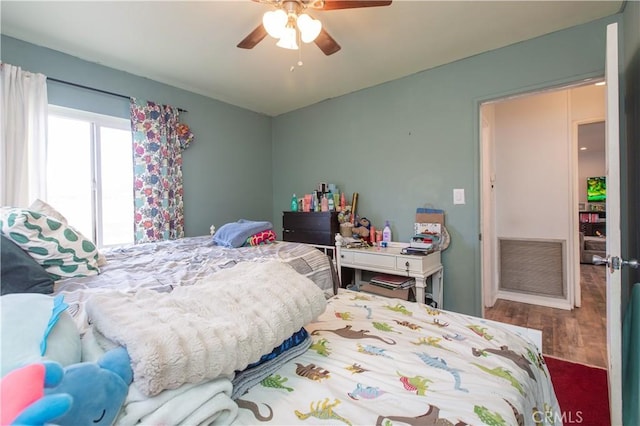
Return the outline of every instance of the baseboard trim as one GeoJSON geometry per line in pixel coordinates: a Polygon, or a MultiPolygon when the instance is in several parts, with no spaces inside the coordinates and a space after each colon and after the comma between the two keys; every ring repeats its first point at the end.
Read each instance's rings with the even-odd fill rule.
{"type": "Polygon", "coordinates": [[[572,310],[573,308],[569,302],[563,299],[549,298],[536,295],[518,293],[499,290],[497,294],[497,299],[501,299],[530,304],[535,304],[537,305],[566,310],[572,310]]]}

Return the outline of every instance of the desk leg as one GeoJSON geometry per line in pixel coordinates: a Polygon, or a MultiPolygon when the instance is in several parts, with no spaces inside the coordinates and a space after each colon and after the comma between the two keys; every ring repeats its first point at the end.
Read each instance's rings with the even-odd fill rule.
{"type": "Polygon", "coordinates": [[[340,289],[343,285],[342,281],[341,260],[340,246],[336,244],[334,252],[335,267],[336,266],[339,283],[339,284],[340,289]]]}
{"type": "Polygon", "coordinates": [[[442,286],[443,280],[443,270],[441,267],[438,271],[431,275],[432,287],[432,294],[433,300],[437,302],[437,307],[441,309],[443,308],[442,286]]]}
{"type": "Polygon", "coordinates": [[[416,302],[424,304],[425,302],[425,277],[416,277],[415,280],[416,302]]]}
{"type": "Polygon", "coordinates": [[[361,281],[362,274],[362,270],[358,269],[354,269],[354,283],[356,287],[356,288],[360,289],[359,288],[361,281]]]}

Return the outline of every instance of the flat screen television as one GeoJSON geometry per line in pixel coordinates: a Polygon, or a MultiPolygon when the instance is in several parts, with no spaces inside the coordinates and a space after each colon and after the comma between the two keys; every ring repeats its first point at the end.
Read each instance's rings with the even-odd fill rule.
{"type": "Polygon", "coordinates": [[[601,176],[599,177],[587,177],[587,202],[604,202],[606,199],[606,176],[601,176]]]}

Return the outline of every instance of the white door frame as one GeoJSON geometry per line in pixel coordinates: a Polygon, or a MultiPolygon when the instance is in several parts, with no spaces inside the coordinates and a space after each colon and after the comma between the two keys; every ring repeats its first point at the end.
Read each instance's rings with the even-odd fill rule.
{"type": "MultiPolygon", "coordinates": [[[[485,141],[487,119],[483,115],[483,109],[492,103],[509,100],[518,97],[526,97],[553,91],[567,91],[573,88],[593,83],[579,80],[572,83],[540,89],[522,94],[484,101],[479,104],[480,174],[480,211],[481,247],[481,288],[483,303],[482,309],[493,306],[498,297],[518,302],[531,303],[554,308],[569,310],[576,306],[576,288],[578,304],[580,300],[579,236],[577,231],[578,223],[578,202],[577,179],[578,173],[577,136],[572,133],[571,138],[567,144],[567,149],[572,151],[567,155],[571,163],[567,166],[568,172],[566,177],[569,182],[569,193],[567,199],[571,205],[567,208],[571,215],[568,219],[570,229],[575,231],[569,233],[569,237],[563,249],[567,255],[567,263],[565,271],[567,282],[567,297],[563,299],[557,299],[534,295],[500,291],[498,284],[498,267],[495,219],[495,194],[493,190],[494,170],[493,154],[494,146],[493,140],[485,141]]],[[[574,130],[571,126],[575,126],[574,122],[569,121],[566,125],[570,132],[574,130]]],[[[493,120],[488,120],[490,125],[494,125],[493,120]]],[[[488,132],[491,140],[492,133],[488,132]]]]}
{"type": "Polygon", "coordinates": [[[577,230],[572,235],[573,242],[575,249],[572,257],[575,277],[574,284],[573,300],[575,307],[580,307],[581,303],[580,260],[579,226],[579,159],[579,142],[578,137],[580,125],[596,123],[606,121],[605,117],[593,117],[588,119],[577,120],[572,122],[572,142],[573,164],[574,166],[572,171],[573,175],[572,193],[571,197],[572,199],[574,212],[570,223],[571,229],[577,230]]]}
{"type": "Polygon", "coordinates": [[[493,307],[497,299],[498,288],[497,269],[497,253],[495,241],[495,200],[493,186],[495,180],[493,155],[494,151],[492,129],[492,117],[487,117],[485,113],[489,105],[480,105],[481,169],[481,191],[480,204],[481,214],[480,218],[481,238],[481,247],[482,276],[483,312],[485,307],[493,307]]]}

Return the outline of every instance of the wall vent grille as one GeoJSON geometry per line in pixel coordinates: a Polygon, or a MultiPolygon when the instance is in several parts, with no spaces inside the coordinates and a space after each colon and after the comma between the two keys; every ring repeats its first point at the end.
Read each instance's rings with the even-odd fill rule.
{"type": "Polygon", "coordinates": [[[564,240],[541,240],[507,239],[499,238],[499,270],[500,277],[499,286],[500,290],[558,298],[565,298],[567,289],[565,269],[564,240]]]}

